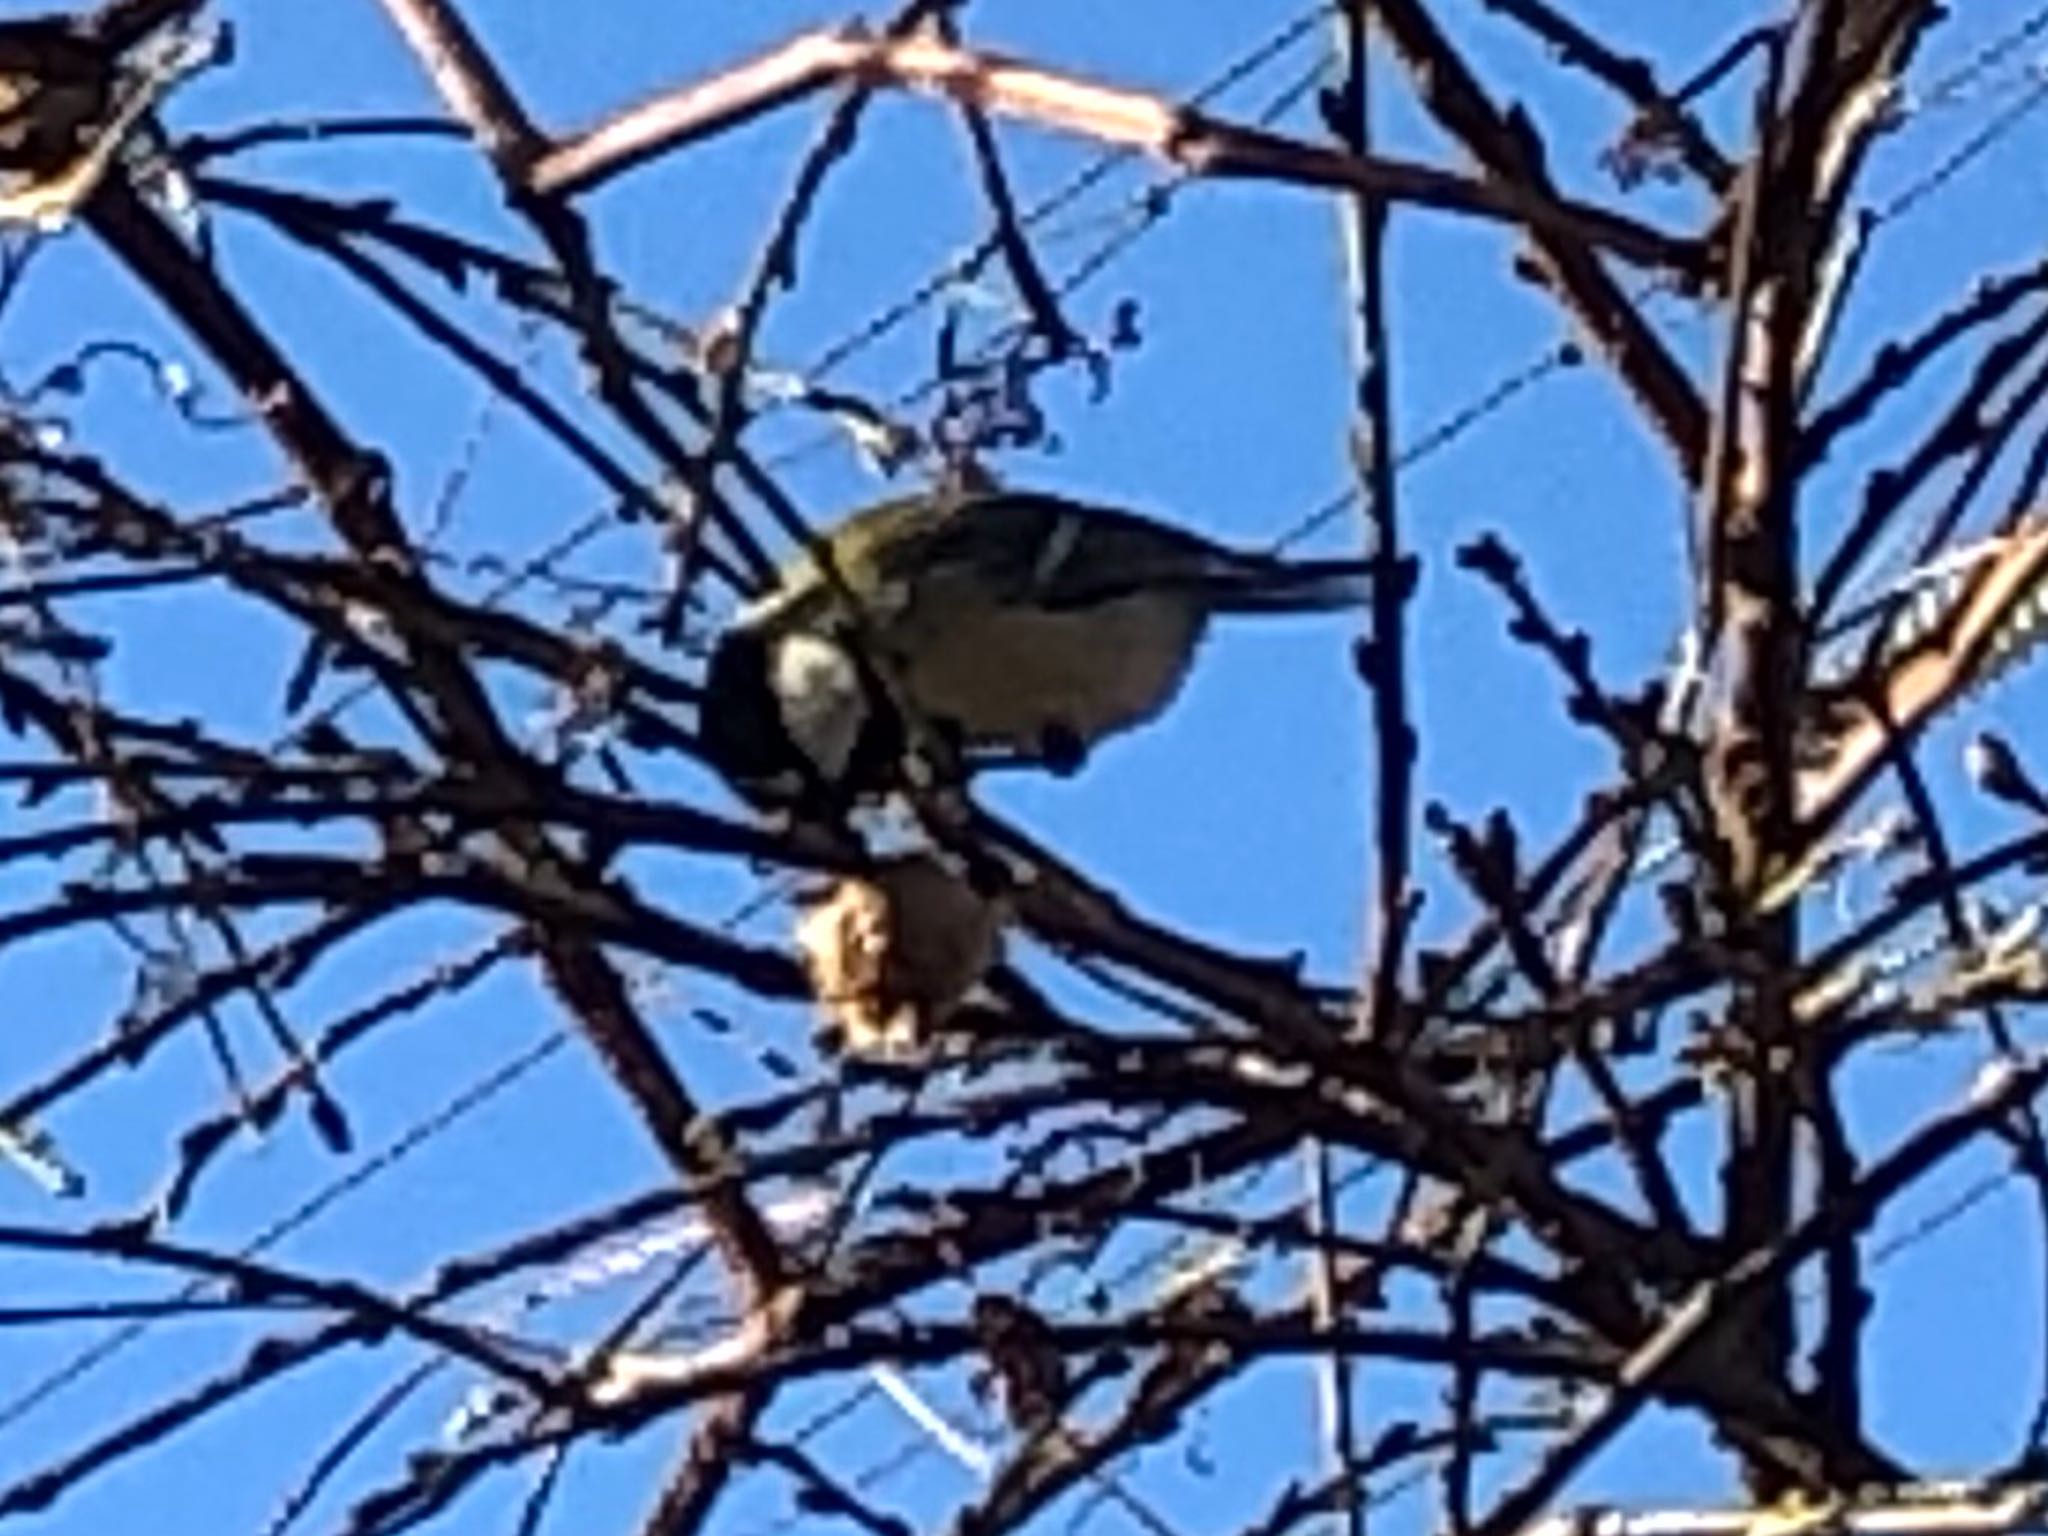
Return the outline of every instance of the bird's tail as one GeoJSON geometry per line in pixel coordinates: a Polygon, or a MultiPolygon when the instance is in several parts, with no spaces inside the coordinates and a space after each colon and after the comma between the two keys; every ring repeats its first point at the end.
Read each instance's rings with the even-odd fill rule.
{"type": "Polygon", "coordinates": [[[1372,565],[1365,559],[1335,559],[1292,561],[1263,557],[1247,557],[1217,571],[1206,581],[1214,612],[1247,614],[1324,611],[1358,606],[1369,600],[1372,565]]]}

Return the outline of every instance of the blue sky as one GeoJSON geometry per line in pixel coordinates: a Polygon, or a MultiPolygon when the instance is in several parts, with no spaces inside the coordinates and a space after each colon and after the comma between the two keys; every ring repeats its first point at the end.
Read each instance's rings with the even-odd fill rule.
{"type": "MultiPolygon", "coordinates": [[[[1501,607],[1449,557],[1485,529],[1511,541],[1553,613],[1591,632],[1602,677],[1629,684],[1668,664],[1684,617],[1683,494],[1672,466],[1596,363],[1552,370],[1401,477],[1403,515],[1425,567],[1412,627],[1422,792],[1470,818],[1503,804],[1537,848],[1563,831],[1609,764],[1600,744],[1565,724],[1552,676],[1502,639],[1501,607]]],[[[1348,368],[1337,217],[1325,198],[1288,188],[1196,185],[1071,300],[1070,318],[1096,337],[1135,299],[1142,344],[1116,355],[1101,399],[1077,375],[1045,386],[1057,445],[1001,461],[1011,480],[1132,504],[1248,546],[1284,539],[1347,482],[1348,368]]],[[[1371,877],[1368,701],[1349,664],[1346,619],[1226,626],[1165,722],[1107,746],[1079,779],[1005,782],[991,798],[1152,917],[1245,952],[1303,951],[1321,976],[1355,973],[1371,877]]],[[[456,478],[449,546],[515,562],[608,507],[602,490],[313,256],[230,214],[211,230],[231,279],[361,437],[390,455],[407,519],[423,528],[456,478]]],[[[660,1183],[661,1165],[595,1065],[574,1041],[273,1250],[280,1262],[405,1287],[446,1258],[660,1183]]],[[[1869,1371],[1875,1436],[1938,1475],[2006,1455],[2041,1368],[2040,1251],[2028,1204],[2012,1185],[1885,1266],[1869,1371]]],[[[928,99],[880,100],[807,230],[798,286],[771,309],[763,356],[800,371],[984,232],[958,123],[928,99]]],[[[256,1530],[339,1423],[397,1374],[392,1352],[354,1350],[93,1481],[26,1528],[41,1532],[256,1530]]],[[[819,115],[814,101],[626,177],[588,200],[600,258],[638,299],[697,324],[736,297],[819,115]]],[[[565,128],[843,14],[804,3],[476,0],[464,9],[542,123],[565,128]]],[[[1569,332],[1554,305],[1507,272],[1515,243],[1502,229],[1445,215],[1400,213],[1390,243],[1396,441],[1408,445],[1552,354],[1569,332]]],[[[1844,329],[1834,377],[1850,376],[1881,340],[1937,314],[1979,273],[2037,259],[2048,206],[2041,125],[2030,118],[1885,227],[1844,329]]],[[[238,57],[178,93],[172,125],[211,131],[283,116],[434,112],[427,83],[376,5],[228,3],[238,57]]],[[[980,0],[966,22],[977,43],[1174,97],[1189,94],[1301,14],[1296,7],[980,0]]],[[[334,1070],[367,1158],[560,1028],[553,1002],[526,978],[501,975],[413,1019],[334,1070]]],[[[112,695],[264,738],[295,656],[275,624],[186,595],[110,607],[112,695]]],[[[220,1096],[201,1040],[184,1038],[62,1108],[47,1127],[90,1182],[82,1202],[57,1208],[26,1180],[0,1175],[0,1221],[85,1222],[134,1210],[162,1178],[177,1133],[220,1096]]],[[[34,1466],[190,1375],[235,1359],[245,1323],[179,1321],[18,1416],[8,1401],[91,1342],[93,1329],[0,1330],[0,1472],[34,1466]]],[[[1313,1429],[1311,1383],[1299,1366],[1263,1367],[1203,1412],[1194,1433],[1220,1471],[1193,1478],[1163,1449],[1138,1464],[1131,1485],[1182,1531],[1228,1530],[1261,1512],[1313,1429]]],[[[60,407],[78,441],[167,502],[216,505],[274,484],[280,471],[257,432],[192,433],[136,369],[102,366],[60,407]]],[[[467,146],[432,140],[265,150],[230,173],[340,195],[379,197],[529,257],[535,250],[467,146]]],[[[205,370],[84,235],[52,241],[0,320],[0,372],[17,389],[94,336],[135,337],[205,370]]],[[[0,953],[0,1094],[35,1080],[109,1027],[129,984],[113,944],[94,935],[0,953]]],[[[1438,8],[1498,97],[1524,102],[1548,135],[1558,182],[1583,197],[1613,197],[1597,161],[1625,117],[1484,8],[1457,0],[1438,8]]],[[[646,975],[655,1019],[692,1084],[717,1104],[772,1091],[764,1053],[802,1051],[808,1019],[693,980],[646,975]]],[[[293,1115],[260,1145],[238,1143],[177,1228],[181,1240],[236,1247],[348,1170],[293,1115]]],[[[2025,93],[2039,46],[2012,49],[1883,141],[1865,199],[1881,210],[2025,93]]],[[[473,919],[436,911],[361,941],[294,991],[291,1015],[309,1028],[484,936],[473,919]]],[[[1726,1473],[1689,1421],[1652,1414],[1574,1492],[1680,1503],[1727,1493],[1726,1473]]],[[[1873,1153],[1969,1081],[1975,1048],[1953,1042],[1879,1053],[1855,1078],[1854,1131],[1873,1153]]],[[[884,487],[814,416],[769,415],[750,438],[809,516],[823,521],[884,487]]],[[[1768,10],[1587,1],[1572,11],[1680,78],[1768,10]]],[[[668,1425],[572,1462],[555,1520],[602,1529],[632,1518],[677,1442],[668,1425]]],[[[583,416],[575,361],[478,292],[457,295],[422,288],[583,416]]],[[[1134,162],[1048,225],[1041,252],[1056,275],[1094,251],[1162,171],[1134,162]]],[[[930,308],[857,355],[829,382],[889,401],[929,376],[939,310],[930,308]]],[[[761,890],[748,870],[679,859],[634,868],[649,893],[708,924],[726,920],[761,890]]],[[[0,1298],[159,1294],[163,1281],[2,1255],[0,1298]]],[[[1097,157],[1095,146],[1012,124],[1003,146],[1027,203],[1097,157]]],[[[1966,65],[2025,18],[2019,4],[1980,4],[1935,31],[1922,62],[1930,80],[1966,65]]],[[[882,1461],[916,1437],[894,1407],[868,1402],[818,1441],[839,1471],[882,1461]]],[[[453,1410],[466,1379],[447,1371],[371,1443],[360,1465],[384,1474],[453,1410]]],[[[1848,443],[1809,507],[1825,529],[1873,462],[1909,442],[1910,409],[1848,443]]],[[[1327,39],[1315,29],[1215,105],[1251,120],[1310,71],[1327,39]]],[[[972,1476],[931,1450],[877,1494],[914,1517],[952,1505],[972,1476]]],[[[1455,164],[1390,67],[1378,74],[1385,142],[1399,154],[1455,164]]],[[[1668,296],[1651,310],[1681,358],[1704,368],[1718,343],[1704,312],[1668,296]]],[[[645,578],[654,568],[644,528],[595,539],[577,569],[645,578]]],[[[767,1477],[724,1505],[720,1531],[760,1531],[786,1506],[767,1477]]],[[[525,1480],[499,1477],[448,1528],[510,1522],[525,1480]]],[[[955,296],[974,333],[1006,315],[999,274],[955,296]]],[[[1898,1213],[1899,1229],[1997,1166],[1986,1154],[1898,1213]]],[[[1629,206],[1675,227],[1703,217],[1698,200],[1652,189],[1629,206]]],[[[1468,910],[1433,874],[1425,937],[1456,933],[1468,910]]],[[[664,769],[649,791],[732,808],[701,775],[664,769]]],[[[549,1336],[587,1339],[613,1305],[554,1308],[549,1336]]],[[[13,907],[49,887],[44,868],[0,871],[0,902],[13,907]]],[[[1366,1387],[1375,1415],[1427,1398],[1392,1372],[1366,1387]]],[[[1727,143],[1748,108],[1741,87],[1715,95],[1706,114],[1727,143]]],[[[1355,552],[1361,527],[1340,515],[1302,549],[1355,552]]],[[[1954,730],[1929,755],[1945,797],[1956,796],[1954,730]]],[[[798,1394],[781,1425],[845,1394],[842,1383],[798,1394]]],[[[1210,1198],[1278,1203],[1292,1192],[1279,1180],[1210,1198]]],[[[1989,707],[2015,721],[2037,688],[2020,682],[1989,707]]],[[[548,702],[514,684],[500,698],[514,721],[548,702]]],[[[773,907],[740,930],[766,942],[787,919],[773,907]]],[[[346,1503],[331,1494],[304,1528],[333,1529],[346,1503]]],[[[1965,809],[1960,835],[1987,838],[2003,824],[1965,809]]],[[[1703,1191],[1711,1138],[1684,1139],[1703,1191]]],[[[958,1378],[930,1390],[971,1422],[958,1378]]],[[[237,1039],[263,1064],[256,1021],[236,1018],[237,1039]]],[[[1296,104],[1281,124],[1313,135],[1313,109],[1296,104]]],[[[1111,1504],[1091,1529],[1132,1523],[1111,1504]]],[[[1065,1529],[1071,1498],[1039,1525],[1065,1529]]]]}

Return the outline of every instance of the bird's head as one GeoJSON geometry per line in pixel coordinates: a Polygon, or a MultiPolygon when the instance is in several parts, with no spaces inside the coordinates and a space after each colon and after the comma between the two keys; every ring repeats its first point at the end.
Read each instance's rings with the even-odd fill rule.
{"type": "Polygon", "coordinates": [[[708,665],[700,710],[699,739],[708,762],[744,797],[761,807],[799,807],[837,813],[861,793],[881,787],[900,753],[901,734],[886,698],[851,646],[832,636],[808,631],[774,633],[740,623],[727,630],[717,642],[708,665]]]}

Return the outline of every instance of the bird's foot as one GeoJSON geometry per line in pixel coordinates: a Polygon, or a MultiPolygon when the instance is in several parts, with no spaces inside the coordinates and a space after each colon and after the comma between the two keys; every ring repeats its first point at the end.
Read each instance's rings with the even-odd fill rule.
{"type": "Polygon", "coordinates": [[[1054,722],[1042,727],[1039,738],[1039,756],[1045,767],[1059,777],[1072,777],[1084,767],[1089,754],[1087,745],[1076,731],[1062,723],[1054,722]]]}

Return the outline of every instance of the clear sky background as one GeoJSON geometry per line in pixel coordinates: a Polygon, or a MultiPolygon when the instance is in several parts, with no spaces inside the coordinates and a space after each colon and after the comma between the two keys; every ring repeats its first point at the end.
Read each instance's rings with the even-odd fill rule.
{"type": "MultiPolygon", "coordinates": [[[[1469,818],[1505,805],[1535,847],[1564,830],[1608,765],[1600,746],[1565,724],[1552,677],[1503,641],[1500,605],[1449,558],[1484,529],[1510,541],[1555,614],[1590,631],[1602,676],[1627,685],[1669,664],[1685,611],[1684,498],[1672,466],[1596,363],[1543,368],[1569,333],[1551,301],[1510,274],[1513,238],[1480,222],[1401,211],[1390,242],[1397,452],[1522,376],[1536,379],[1401,475],[1402,512],[1425,566],[1412,626],[1423,792],[1469,818]]],[[[1076,373],[1043,388],[1057,443],[998,463],[1012,481],[1127,503],[1252,547],[1287,539],[1348,484],[1349,364],[1337,212],[1321,197],[1273,187],[1189,185],[1071,299],[1070,318],[1096,338],[1134,300],[1140,345],[1114,354],[1100,399],[1076,373]]],[[[992,798],[1153,917],[1246,952],[1304,951],[1321,976],[1355,975],[1371,874],[1368,700],[1349,665],[1347,618],[1224,627],[1165,723],[1107,746],[1079,779],[1004,783],[992,798]]],[[[313,256],[227,214],[211,230],[233,282],[300,359],[353,431],[391,456],[406,517],[424,528],[447,501],[447,547],[515,564],[608,507],[604,491],[313,256]]],[[[1920,78],[1961,82],[1922,98],[1877,154],[1867,201],[1888,218],[1845,326],[1834,378],[1954,301],[1974,274],[2039,261],[2048,224],[2047,117],[2018,116],[1952,177],[1920,191],[1940,159],[2039,99],[2046,36],[2010,41],[2031,15],[2017,0],[1973,0],[1929,39],[1920,78]]],[[[282,1263],[404,1287],[450,1257],[661,1182],[659,1159],[574,1041],[269,1250],[282,1263]]],[[[2008,1453],[2040,1374],[2042,1273],[2030,1205],[2009,1186],[1886,1266],[1868,1373],[1875,1437],[1930,1473],[1964,1472],[2008,1453]]],[[[797,289],[772,307],[762,354],[799,373],[985,232],[958,121],[929,99],[879,100],[806,233],[797,289]]],[[[235,1248],[545,1042],[563,1021],[538,988],[499,977],[387,1034],[334,1072],[362,1148],[352,1161],[324,1155],[300,1116],[230,1152],[174,1235],[235,1248]]],[[[257,1531],[334,1430],[395,1376],[392,1356],[356,1349],[99,1478],[23,1528],[43,1533],[257,1531]]],[[[542,123],[566,128],[845,13],[775,0],[473,0],[464,9],[542,123]]],[[[600,259],[650,306],[699,325],[736,297],[826,102],[817,100],[631,174],[590,199],[600,259]]],[[[277,118],[438,110],[417,65],[371,0],[229,0],[238,56],[174,98],[173,127],[210,132],[277,118]]],[[[977,0],[966,20],[977,43],[1184,99],[1305,14],[1296,4],[977,0]]],[[[37,1389],[104,1329],[0,1329],[0,1478],[28,1469],[238,1352],[251,1325],[233,1318],[162,1325],[60,1391],[37,1389]]],[[[180,1129],[220,1099],[215,1069],[195,1034],[69,1104],[48,1126],[89,1189],[67,1207],[0,1167],[0,1222],[81,1223],[134,1211],[158,1185],[180,1129]]],[[[188,595],[119,604],[112,694],[267,738],[295,655],[271,622],[188,595]]],[[[183,507],[221,504],[276,482],[269,443],[254,429],[194,433],[136,366],[91,366],[82,395],[36,402],[134,482],[183,507]]],[[[1141,1459],[1132,1483],[1186,1533],[1230,1530],[1263,1511],[1314,1429],[1307,1372],[1261,1368],[1198,1417],[1212,1477],[1141,1459]]],[[[19,392],[90,339],[137,338],[197,370],[203,405],[230,408],[202,364],[84,235],[51,241],[0,318],[0,378],[19,392]]],[[[250,179],[399,203],[493,244],[535,254],[466,144],[423,140],[268,149],[226,168],[250,179]]],[[[36,1079],[111,1026],[132,981],[113,941],[75,939],[0,953],[0,1096],[36,1079]]],[[[1599,158],[1626,116],[1473,0],[1436,6],[1496,95],[1532,111],[1568,190],[1612,198],[1599,158]]],[[[713,1103],[772,1092],[771,1052],[802,1053],[809,1020],[696,982],[647,977],[665,1041],[713,1103]]],[[[307,979],[292,1013],[309,1030],[392,980],[467,951],[483,930],[445,913],[382,932],[307,979]]],[[[1724,1470],[1693,1424],[1652,1414],[1574,1492],[1673,1503],[1728,1493],[1724,1470]]],[[[1681,79],[1772,8],[1579,0],[1572,14],[1681,79]]],[[[815,415],[767,417],[750,439],[816,521],[853,507],[884,485],[815,415]]],[[[945,306],[978,335],[1010,315],[999,272],[861,349],[828,382],[889,401],[927,380],[945,306]]],[[[1969,1081],[1971,1052],[1933,1045],[1873,1061],[1851,1106],[1860,1145],[1875,1150],[1969,1081]]],[[[629,1529],[677,1441],[669,1425],[573,1463],[554,1529],[629,1529]]],[[[1098,253],[1165,173],[1133,160],[1046,223],[1040,251],[1055,275],[1098,253]]],[[[533,337],[482,293],[454,294],[422,288],[573,407],[580,381],[559,340],[533,337]]],[[[0,1303],[162,1292],[165,1280],[0,1255],[0,1303]]],[[[761,889],[745,870],[681,860],[635,871],[650,892],[707,923],[729,919],[761,889]]],[[[1296,90],[1329,41],[1315,25],[1215,100],[1216,112],[1249,121],[1296,90]]],[[[1027,204],[1100,158],[1096,146],[1012,124],[1003,144],[1027,204]]],[[[448,1417],[470,1380],[447,1371],[372,1439],[361,1464],[385,1475],[448,1417]]],[[[917,1437],[892,1406],[868,1401],[819,1441],[841,1471],[886,1461],[917,1437]]],[[[957,1502],[974,1476],[929,1446],[876,1492],[911,1516],[957,1502]]],[[[1827,528],[1871,464],[1906,445],[1910,410],[1855,439],[1808,512],[1827,528]]],[[[1455,165],[1391,67],[1377,73],[1380,126],[1390,150],[1455,165]]],[[[649,579],[657,566],[638,527],[594,539],[577,569],[649,579]]],[[[1709,316],[1668,295],[1651,312],[1694,367],[1716,355],[1709,316]]],[[[527,1482],[495,1479],[444,1528],[507,1529],[527,1482]]],[[[767,1477],[723,1506],[720,1531],[768,1530],[788,1506],[767,1477]]],[[[1997,1168],[1987,1153],[1900,1212],[1882,1242],[1997,1168]]],[[[1704,216],[1697,198],[1649,188],[1631,210],[1685,228],[1704,216]]],[[[1747,109],[1747,70],[1705,109],[1728,146],[1747,109]]],[[[1343,511],[1295,547],[1355,553],[1361,524],[1343,511]]],[[[677,769],[650,790],[731,809],[718,786],[677,769]]],[[[546,1312],[553,1337],[587,1339],[611,1306],[546,1312]]],[[[1424,934],[1451,934],[1469,913],[1449,889],[1433,889],[1424,934]]],[[[1389,1374],[1366,1386],[1376,1414],[1417,1398],[1418,1384],[1389,1374]]],[[[0,903],[49,889],[43,869],[0,871],[0,903]]],[[[983,1422],[954,1376],[930,1387],[965,1426],[983,1422]]],[[[1997,696],[2024,744],[2030,687],[1997,696]]],[[[794,1402],[781,1427],[844,1396],[844,1384],[794,1402]]],[[[507,690],[508,718],[536,719],[548,700],[507,690]]],[[[330,1495],[303,1528],[334,1530],[346,1499],[330,1495]]],[[[1277,121],[1313,136],[1314,106],[1297,101],[1277,121]]],[[[787,919],[772,907],[740,930],[767,940],[787,919]]],[[[1401,1505],[1404,1531],[1432,1514],[1427,1491],[1401,1505]]],[[[262,1061],[254,1020],[236,1019],[239,1038],[262,1061]]],[[[1089,1528],[1131,1527],[1113,1504],[1089,1528]]],[[[1066,1530],[1072,1498],[1040,1523],[1066,1530]]],[[[1953,765],[1954,731],[1930,756],[1953,765]]]]}

